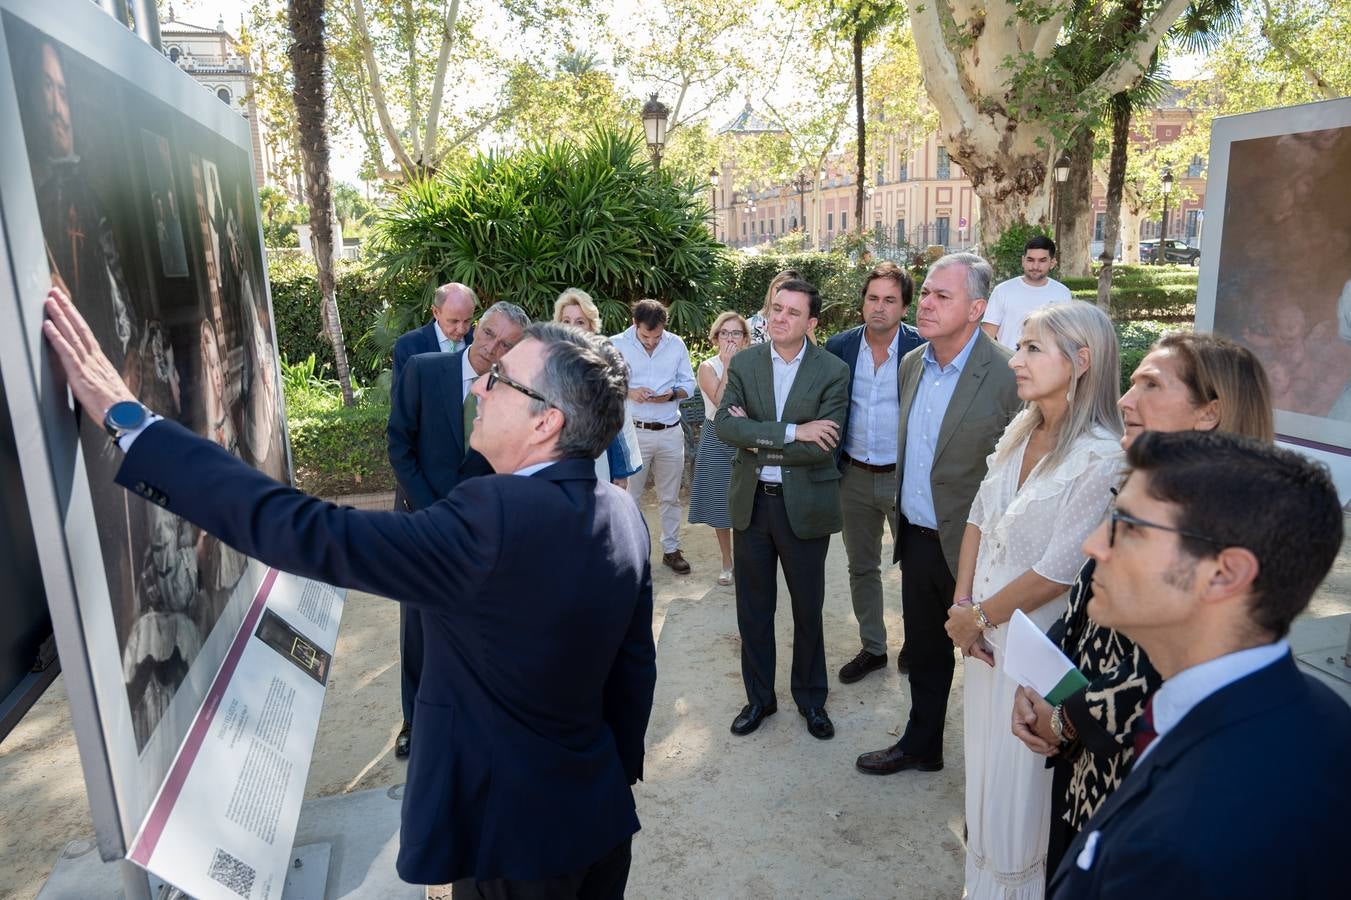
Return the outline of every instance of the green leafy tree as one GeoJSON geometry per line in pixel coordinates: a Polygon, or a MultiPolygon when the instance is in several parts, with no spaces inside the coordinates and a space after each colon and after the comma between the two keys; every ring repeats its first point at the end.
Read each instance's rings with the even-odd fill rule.
{"type": "MultiPolygon", "coordinates": [[[[569,286],[582,287],[596,299],[607,329],[619,331],[628,320],[630,303],[649,296],[668,302],[673,328],[688,334],[699,333],[718,291],[721,249],[708,230],[707,181],[678,180],[667,170],[654,171],[643,138],[635,132],[598,131],[581,145],[563,141],[500,154],[479,154],[469,164],[408,183],[382,212],[374,230],[372,263],[392,281],[421,280],[429,293],[436,284],[455,280],[472,286],[486,304],[503,298],[523,305],[533,318],[548,318],[556,295],[569,286]]],[[[425,310],[425,298],[393,308],[383,327],[389,334],[410,326],[425,310]]]]}

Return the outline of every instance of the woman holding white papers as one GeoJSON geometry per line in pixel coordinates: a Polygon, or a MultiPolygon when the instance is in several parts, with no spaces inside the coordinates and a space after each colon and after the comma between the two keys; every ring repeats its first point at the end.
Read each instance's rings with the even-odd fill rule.
{"type": "Polygon", "coordinates": [[[1110,320],[1093,305],[1077,303],[1043,307],[1026,317],[1017,351],[1010,362],[1025,409],[1011,422],[989,460],[989,469],[970,511],[960,554],[956,593],[946,628],[955,645],[969,656],[964,668],[967,849],[966,894],[975,899],[1042,900],[1046,878],[1045,863],[1050,806],[1050,771],[1008,731],[1016,685],[999,669],[1010,618],[1020,609],[1042,630],[1054,622],[1065,609],[1066,591],[1083,562],[1082,542],[1101,520],[1122,470],[1121,417],[1117,410],[1118,346],[1110,320]]]}
{"type": "MultiPolygon", "coordinates": [[[[1055,756],[1047,865],[1049,877],[1077,834],[1123,779],[1133,758],[1132,728],[1161,679],[1141,650],[1122,634],[1093,624],[1088,615],[1095,562],[1088,559],[1074,582],[1064,614],[1051,626],[1048,635],[1087,678],[1089,683],[1054,706],[1024,687],[1017,692],[1012,732],[1034,752],[1055,756]]],[[[1262,365],[1246,347],[1208,334],[1175,333],[1158,340],[1131,375],[1131,387],[1118,403],[1125,422],[1124,448],[1145,431],[1220,430],[1264,441],[1273,441],[1271,391],[1262,365]]]]}

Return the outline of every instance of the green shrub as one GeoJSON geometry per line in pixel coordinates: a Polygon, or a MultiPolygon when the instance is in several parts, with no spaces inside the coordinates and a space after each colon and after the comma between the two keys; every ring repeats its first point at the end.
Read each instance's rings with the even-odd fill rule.
{"type": "Polygon", "coordinates": [[[629,305],[648,296],[668,302],[673,329],[685,334],[701,331],[719,289],[720,259],[726,252],[708,228],[707,184],[677,180],[670,169],[655,170],[638,134],[598,130],[582,145],[562,142],[504,154],[481,154],[462,166],[449,166],[433,178],[410,183],[379,216],[373,231],[373,267],[388,279],[423,286],[420,298],[392,297],[392,326],[406,328],[418,321],[436,283],[459,281],[474,287],[484,305],[503,299],[520,304],[535,319],[548,318],[556,295],[569,286],[583,287],[596,299],[607,331],[618,331],[629,324],[629,305]]]}
{"type": "Polygon", "coordinates": [[[1177,324],[1146,320],[1139,321],[1116,322],[1114,326],[1118,338],[1120,354],[1120,389],[1123,394],[1130,388],[1130,377],[1148,351],[1149,347],[1167,332],[1178,328],[1177,324]]]}
{"type": "Polygon", "coordinates": [[[312,409],[288,414],[288,425],[297,484],[300,489],[317,496],[336,496],[354,493],[386,491],[394,489],[394,477],[388,458],[385,430],[389,413],[388,405],[368,402],[345,408],[340,402],[332,409],[312,409]]]}

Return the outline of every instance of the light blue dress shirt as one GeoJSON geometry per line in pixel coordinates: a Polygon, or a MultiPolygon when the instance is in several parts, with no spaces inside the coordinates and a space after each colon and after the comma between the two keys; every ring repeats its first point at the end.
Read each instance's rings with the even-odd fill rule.
{"type": "Polygon", "coordinates": [[[981,332],[977,329],[957,356],[946,366],[940,367],[934,355],[932,343],[926,344],[922,359],[922,371],[906,425],[907,433],[902,481],[901,514],[913,525],[934,529],[938,529],[931,482],[933,465],[939,435],[946,412],[968,359],[981,332]]]}
{"type": "Polygon", "coordinates": [[[858,358],[854,370],[848,425],[843,450],[853,459],[872,465],[889,465],[897,462],[899,403],[897,374],[900,331],[899,327],[887,349],[887,357],[880,367],[874,367],[872,351],[865,336],[860,337],[858,358]]]}

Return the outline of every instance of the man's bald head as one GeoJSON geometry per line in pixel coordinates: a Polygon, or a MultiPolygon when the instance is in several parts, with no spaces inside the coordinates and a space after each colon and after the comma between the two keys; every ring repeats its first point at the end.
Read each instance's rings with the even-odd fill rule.
{"type": "Polygon", "coordinates": [[[432,305],[432,315],[444,335],[453,341],[462,341],[468,332],[473,320],[477,302],[477,298],[473,290],[461,283],[447,283],[436,289],[432,305]]]}

